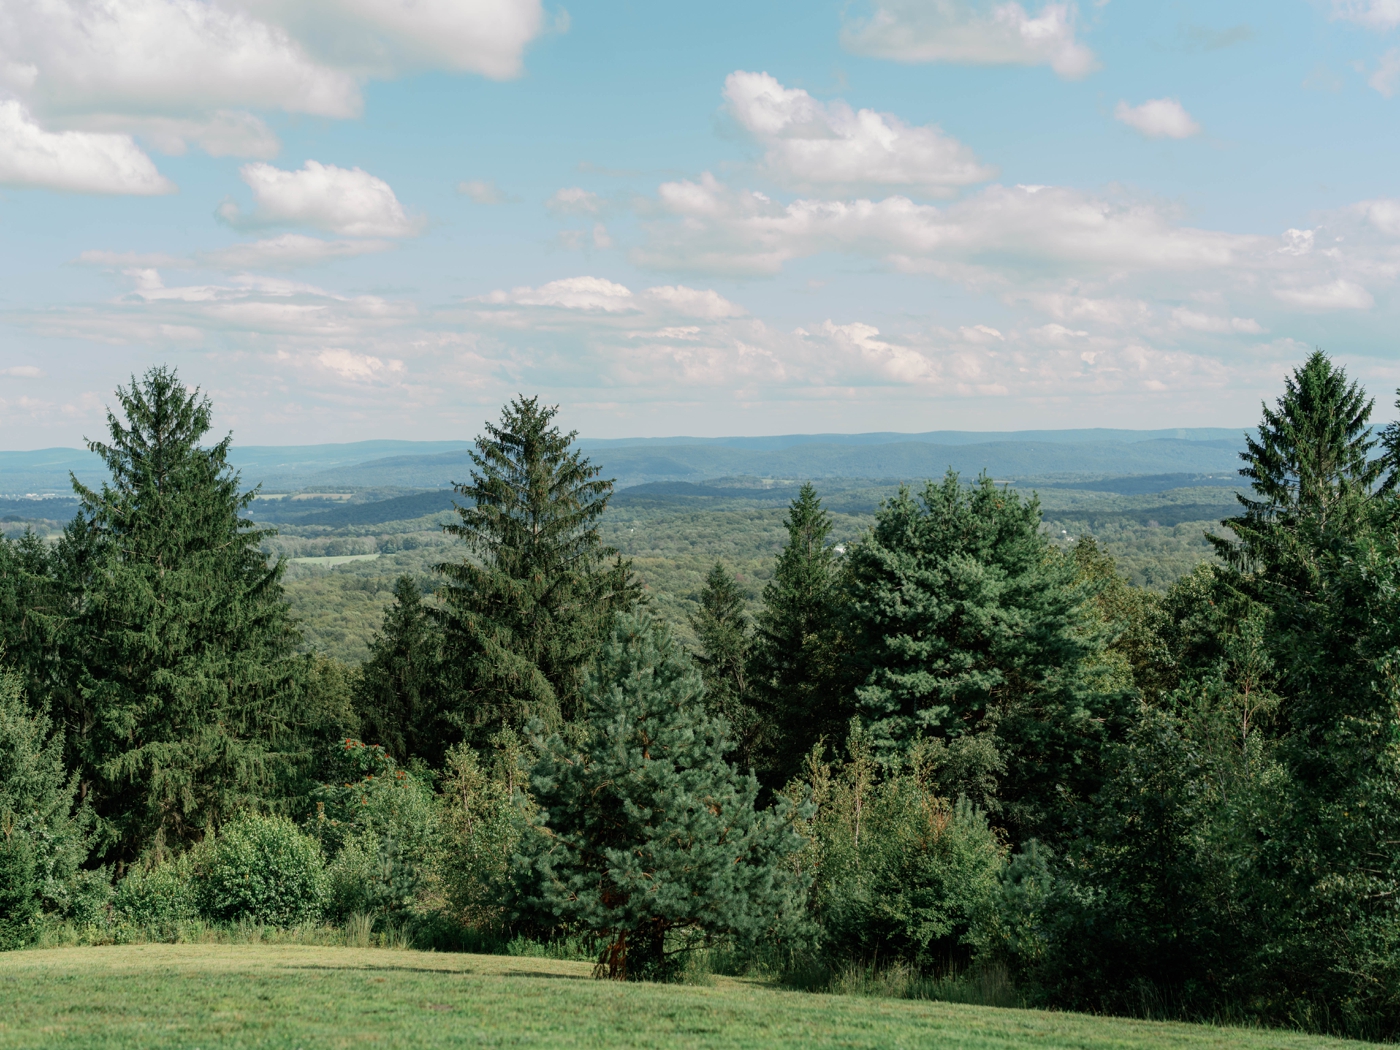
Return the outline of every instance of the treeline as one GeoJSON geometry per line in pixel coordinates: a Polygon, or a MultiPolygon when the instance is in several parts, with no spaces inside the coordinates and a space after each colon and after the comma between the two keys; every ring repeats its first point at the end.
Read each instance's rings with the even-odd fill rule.
{"type": "Polygon", "coordinates": [[[1321,352],[1295,371],[1243,454],[1252,491],[1215,545],[1222,565],[1202,566],[1161,594],[1129,586],[1093,539],[1061,551],[1047,539],[1035,498],[952,475],[890,498],[859,542],[836,546],[818,492],[806,486],[789,507],[786,542],[754,619],[723,564],[708,575],[690,653],[650,616],[629,564],[601,541],[597,525],[612,489],[534,398],[514,401],[479,440],[451,534],[461,543],[432,594],[403,579],[367,661],[356,671],[295,654],[296,629],[226,459],[228,441],[203,449],[209,403],[158,368],[124,391],[101,453],[113,475],[51,548],[29,537],[0,547],[0,621],[9,667],[0,704],[0,936],[22,944],[50,924],[354,921],[414,925],[428,942],[582,944],[608,976],[667,978],[699,953],[817,987],[855,966],[973,982],[1002,974],[1022,1000],[1074,1009],[1258,1021],[1392,1039],[1400,1028],[1400,432],[1373,437],[1366,394],[1321,352]]]}

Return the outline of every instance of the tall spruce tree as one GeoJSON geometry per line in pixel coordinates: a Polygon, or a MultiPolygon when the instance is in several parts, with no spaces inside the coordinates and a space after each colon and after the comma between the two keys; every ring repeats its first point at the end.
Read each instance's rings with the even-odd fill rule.
{"type": "Polygon", "coordinates": [[[699,609],[688,618],[698,640],[695,661],[701,672],[705,687],[705,706],[708,712],[726,718],[735,736],[739,761],[752,767],[755,719],[749,696],[748,665],[752,640],[749,621],[744,609],[744,597],[735,578],[718,561],[708,575],[700,596],[699,609]]]}
{"type": "Polygon", "coordinates": [[[504,407],[500,425],[489,423],[470,455],[475,466],[469,483],[455,485],[467,504],[458,508],[459,521],[445,528],[464,542],[470,558],[437,566],[448,580],[443,590],[447,658],[453,678],[454,697],[447,712],[472,742],[479,743],[496,727],[522,728],[533,717],[552,727],[581,716],[580,692],[585,668],[614,613],[636,603],[642,595],[627,563],[601,541],[597,526],[613,487],[579,450],[570,450],[576,433],[563,434],[552,422],[558,410],[522,396],[504,407]]]}
{"type": "Polygon", "coordinates": [[[1265,403],[1257,437],[1246,434],[1246,450],[1240,454],[1246,465],[1238,472],[1250,481],[1254,495],[1239,495],[1243,513],[1224,522],[1237,538],[1212,538],[1216,549],[1229,566],[1244,571],[1282,572],[1305,572],[1316,533],[1349,534],[1364,524],[1366,506],[1374,497],[1395,489],[1394,441],[1390,456],[1374,455],[1382,440],[1373,435],[1369,422],[1375,402],[1319,349],[1285,380],[1285,390],[1272,410],[1265,403]]]}
{"type": "Polygon", "coordinates": [[[354,687],[354,702],[362,738],[381,745],[400,764],[418,757],[434,767],[441,767],[444,755],[461,733],[443,719],[443,646],[441,629],[424,602],[420,583],[407,575],[396,581],[393,603],[385,610],[382,627],[370,646],[370,656],[361,667],[354,687]]]}
{"type": "Polygon", "coordinates": [[[758,719],[754,745],[760,756],[760,770],[768,784],[776,788],[798,772],[803,758],[822,737],[833,743],[843,739],[851,712],[844,677],[842,627],[843,589],[839,586],[836,553],[829,540],[833,523],[811,483],[806,483],[791,504],[785,523],[789,539],[778,559],[772,580],[765,588],[753,644],[749,675],[758,719]]]}
{"type": "Polygon", "coordinates": [[[177,849],[202,837],[241,808],[260,805],[282,775],[304,663],[291,654],[297,638],[281,588],[282,562],[270,563],[259,547],[267,533],[242,516],[256,493],[239,491],[239,476],[227,464],[231,436],[206,449],[199,444],[211,426],[211,401],[181,383],[175,370],[158,366],[116,393],[126,422],[108,412],[109,443],[89,441],[112,475],[99,491],[73,481],[83,507],[67,535],[73,574],[82,573],[82,606],[69,618],[64,631],[77,666],[67,723],[86,792],[98,816],[98,854],[124,861],[177,849]]]}
{"type": "Polygon", "coordinates": [[[795,932],[807,884],[786,861],[801,846],[789,808],[756,810],[757,779],[740,774],[724,758],[731,745],[726,723],[703,712],[701,679],[667,629],[644,616],[620,616],[600,654],[588,690],[588,730],[581,748],[556,734],[543,739],[535,723],[538,758],[531,777],[537,809],[521,842],[517,864],[529,902],[555,921],[588,929],[606,942],[597,973],[617,979],[661,978],[673,969],[676,954],[695,943],[676,934],[756,940],[795,932]]]}

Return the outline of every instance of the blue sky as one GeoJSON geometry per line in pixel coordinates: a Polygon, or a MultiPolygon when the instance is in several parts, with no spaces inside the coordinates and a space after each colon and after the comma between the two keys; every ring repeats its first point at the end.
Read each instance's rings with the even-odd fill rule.
{"type": "Polygon", "coordinates": [[[513,0],[0,0],[0,448],[71,445],[98,432],[113,386],[156,362],[171,362],[215,397],[219,423],[245,444],[470,437],[516,391],[561,402],[564,422],[591,436],[1250,424],[1289,366],[1320,344],[1373,389],[1388,420],[1400,372],[1395,338],[1400,267],[1400,0],[1275,0],[1271,3],[986,3],[975,0],[554,4],[513,0]]]}

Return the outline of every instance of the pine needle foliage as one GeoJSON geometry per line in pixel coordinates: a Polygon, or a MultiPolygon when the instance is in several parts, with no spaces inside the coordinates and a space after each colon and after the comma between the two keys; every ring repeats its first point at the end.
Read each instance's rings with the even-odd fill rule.
{"type": "Polygon", "coordinates": [[[231,435],[206,449],[199,444],[211,427],[212,403],[197,390],[184,387],[174,369],[156,367],[116,392],[125,421],[108,412],[109,443],[89,441],[112,475],[97,491],[73,481],[83,507],[69,531],[69,545],[87,561],[81,606],[65,625],[77,667],[74,711],[68,712],[72,746],[99,820],[99,853],[123,861],[164,854],[197,840],[242,809],[260,807],[284,774],[302,663],[291,654],[297,637],[282,594],[283,563],[269,564],[259,545],[269,533],[242,517],[256,491],[240,492],[239,477],[227,464],[231,435]]]}
{"type": "Polygon", "coordinates": [[[461,693],[451,713],[469,739],[479,743],[495,728],[521,728],[534,717],[553,727],[581,716],[580,691],[585,667],[614,612],[633,605],[641,594],[627,563],[601,541],[597,524],[612,492],[612,483],[572,444],[577,433],[563,434],[553,423],[558,408],[542,405],[538,398],[519,397],[504,407],[499,425],[490,423],[470,454],[474,465],[470,482],[454,486],[466,502],[446,530],[464,542],[469,558],[436,566],[447,579],[442,592],[448,656],[461,693]]]}
{"type": "Polygon", "coordinates": [[[799,910],[806,885],[786,862],[802,843],[793,826],[792,807],[756,810],[758,783],[752,774],[742,776],[725,760],[731,744],[726,723],[703,712],[701,678],[669,631],[643,615],[620,615],[589,680],[587,738],[577,747],[558,734],[543,738],[537,722],[535,744],[540,756],[530,776],[537,810],[522,841],[518,864],[530,904],[564,925],[583,928],[606,942],[597,973],[615,979],[663,978],[674,971],[677,956],[699,937],[754,941],[787,928],[799,910]]]}
{"type": "Polygon", "coordinates": [[[72,902],[74,877],[87,855],[90,813],[76,802],[77,780],[64,769],[61,737],[52,733],[48,716],[31,710],[23,695],[20,676],[0,666],[0,949],[14,947],[32,938],[42,914],[67,911],[72,902]]]}
{"type": "Polygon", "coordinates": [[[717,562],[707,575],[697,611],[689,618],[699,644],[694,656],[705,686],[705,707],[710,714],[724,717],[735,732],[739,757],[745,765],[752,766],[755,720],[749,697],[748,663],[752,643],[751,626],[744,610],[744,596],[735,579],[722,563],[717,562]]]}
{"type": "Polygon", "coordinates": [[[1299,536],[1299,530],[1349,532],[1359,526],[1366,506],[1374,497],[1392,491],[1400,477],[1394,472],[1391,455],[1373,455],[1383,441],[1373,434],[1369,421],[1375,401],[1320,349],[1286,379],[1284,392],[1271,410],[1265,403],[1257,436],[1245,434],[1246,448],[1240,455],[1247,465],[1238,472],[1250,480],[1254,495],[1239,494],[1244,513],[1224,522],[1239,540],[1211,537],[1217,551],[1230,567],[1242,571],[1281,568],[1283,563],[1301,556],[1310,542],[1299,536]]]}
{"type": "Polygon", "coordinates": [[[829,541],[833,522],[811,483],[804,484],[790,506],[784,523],[789,536],[763,594],[763,607],[757,619],[750,670],[754,701],[761,724],[757,747],[763,751],[761,766],[769,786],[779,786],[798,773],[804,757],[821,738],[842,739],[850,713],[843,675],[842,618],[843,596],[835,547],[829,541]]]}
{"type": "Polygon", "coordinates": [[[414,578],[404,575],[396,581],[393,603],[385,610],[382,627],[371,643],[369,659],[361,666],[354,688],[354,705],[359,718],[359,733],[366,739],[379,744],[401,764],[418,757],[434,767],[439,767],[456,731],[442,720],[442,655],[443,645],[440,627],[423,598],[422,588],[414,578]]]}

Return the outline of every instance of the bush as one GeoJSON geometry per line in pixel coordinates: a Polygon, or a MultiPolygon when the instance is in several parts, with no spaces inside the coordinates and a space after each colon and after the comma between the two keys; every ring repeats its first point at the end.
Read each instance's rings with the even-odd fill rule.
{"type": "Polygon", "coordinates": [[[335,746],[336,782],[325,784],[317,791],[317,817],[311,830],[332,857],[329,872],[329,914],[337,922],[357,913],[370,913],[399,923],[421,911],[430,892],[442,847],[438,803],[429,782],[399,767],[381,746],[347,740],[335,746]]]}
{"type": "Polygon", "coordinates": [[[444,840],[441,869],[443,894],[452,917],[467,927],[484,931],[501,931],[512,902],[510,863],[520,837],[521,817],[528,807],[517,809],[512,796],[523,775],[519,768],[524,749],[514,733],[507,729],[496,737],[497,753],[494,771],[484,770],[475,751],[463,743],[448,752],[441,799],[444,840]]]}
{"type": "Polygon", "coordinates": [[[197,862],[196,897],[201,913],[214,920],[245,920],[273,926],[290,926],[317,921],[325,908],[328,887],[323,855],[317,843],[301,833],[291,821],[274,817],[247,816],[226,826],[211,845],[202,850],[197,862]]]}
{"type": "Polygon", "coordinates": [[[858,724],[852,727],[848,759],[838,773],[818,761],[809,763],[810,784],[799,786],[817,802],[817,814],[808,830],[811,841],[806,861],[817,869],[812,908],[822,926],[825,950],[831,960],[901,960],[920,974],[970,961],[997,900],[1000,874],[1005,865],[1003,845],[981,811],[964,799],[954,804],[936,794],[920,762],[912,773],[894,773],[879,782],[870,740],[858,724]]]}
{"type": "Polygon", "coordinates": [[[22,946],[30,941],[40,914],[34,853],[26,836],[0,834],[0,950],[22,946]]]}
{"type": "Polygon", "coordinates": [[[150,868],[133,868],[118,883],[113,901],[113,911],[116,918],[136,926],[167,926],[196,919],[199,911],[190,855],[186,854],[179,858],[150,868]]]}

